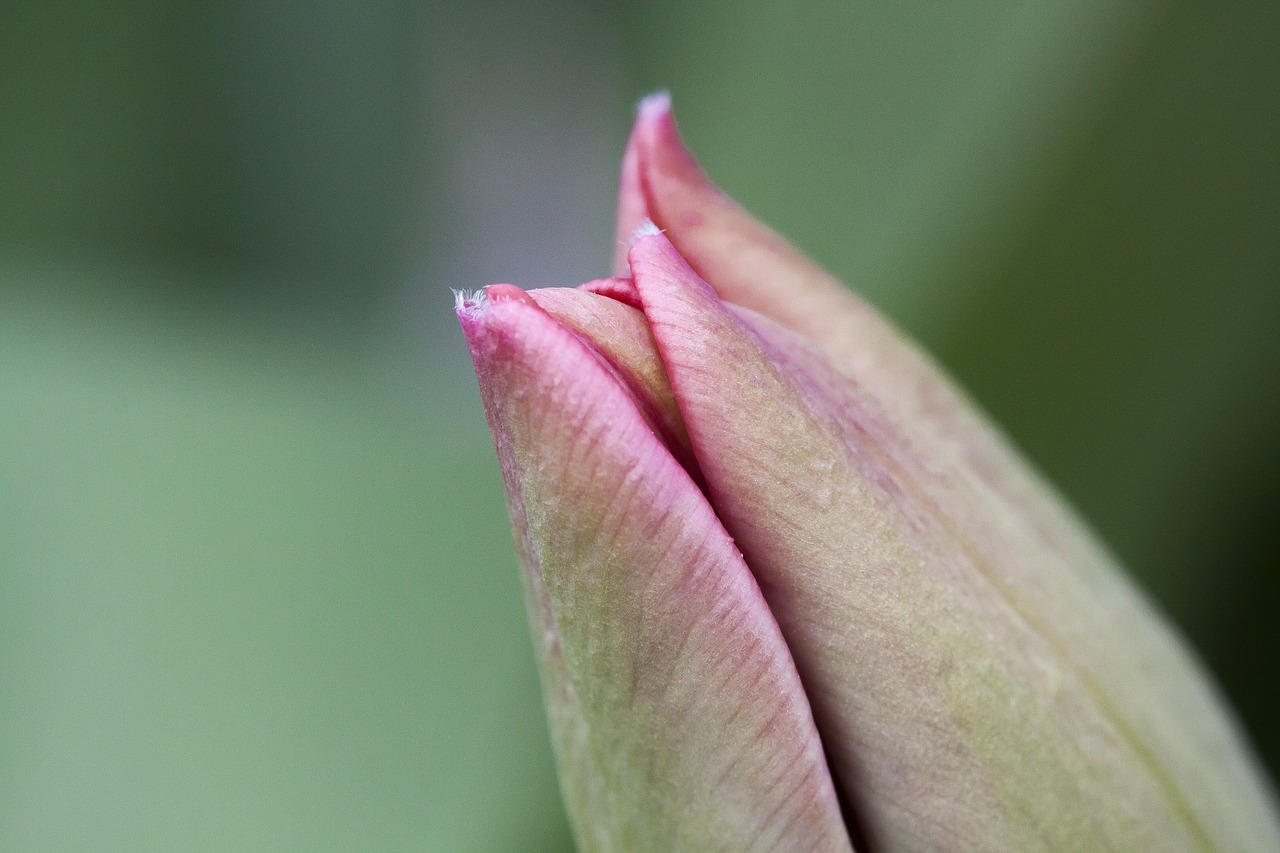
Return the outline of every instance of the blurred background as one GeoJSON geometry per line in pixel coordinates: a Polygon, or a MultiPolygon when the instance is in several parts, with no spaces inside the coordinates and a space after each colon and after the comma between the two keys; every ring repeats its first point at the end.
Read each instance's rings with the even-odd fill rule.
{"type": "Polygon", "coordinates": [[[0,6],[0,847],[7,850],[568,850],[498,472],[449,290],[508,280],[525,286],[572,285],[607,271],[617,166],[637,97],[666,86],[690,145],[720,184],[922,339],[1084,513],[1208,660],[1272,771],[1280,764],[1280,584],[1277,561],[1280,412],[1280,5],[1070,0],[1054,3],[408,2],[70,2],[0,6]]]}

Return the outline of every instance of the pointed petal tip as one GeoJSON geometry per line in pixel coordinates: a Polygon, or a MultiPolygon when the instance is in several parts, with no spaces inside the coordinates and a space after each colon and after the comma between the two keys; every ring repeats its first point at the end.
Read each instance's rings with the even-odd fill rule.
{"type": "Polygon", "coordinates": [[[462,317],[476,317],[483,313],[487,306],[487,299],[483,289],[474,291],[462,289],[452,289],[455,303],[455,313],[462,317]]]}
{"type": "Polygon", "coordinates": [[[635,149],[634,156],[635,182],[643,188],[646,213],[665,227],[682,227],[701,224],[704,214],[699,208],[708,204],[718,207],[735,206],[705,173],[679,132],[667,93],[659,93],[642,100],[629,146],[635,149]]]}
{"type": "Polygon", "coordinates": [[[454,289],[455,310],[460,318],[477,319],[484,315],[493,304],[508,302],[519,302],[537,307],[535,300],[519,287],[509,284],[494,284],[475,291],[454,289]]]}
{"type": "Polygon", "coordinates": [[[669,91],[664,89],[652,93],[644,97],[638,102],[636,112],[637,120],[648,120],[662,117],[670,114],[672,109],[672,99],[669,91]]]}
{"type": "Polygon", "coordinates": [[[635,264],[637,257],[644,257],[663,253],[670,242],[668,238],[662,230],[655,228],[651,230],[638,229],[629,243],[628,259],[632,266],[633,280],[635,279],[635,264]]]}
{"type": "Polygon", "coordinates": [[[621,166],[612,271],[614,276],[629,277],[626,255],[637,226],[652,217],[644,186],[642,152],[644,138],[659,133],[663,124],[670,124],[671,99],[667,91],[660,91],[642,98],[637,106],[636,117],[623,157],[621,166]]]}
{"type": "Polygon", "coordinates": [[[635,229],[629,242],[630,245],[634,245],[642,237],[658,235],[663,233],[663,229],[660,229],[651,219],[645,218],[635,229]]]}
{"type": "Polygon", "coordinates": [[[632,240],[628,257],[637,287],[642,293],[644,289],[641,279],[658,275],[680,287],[692,287],[705,290],[708,295],[715,298],[714,290],[698,276],[671,241],[665,230],[654,227],[648,230],[640,228],[632,240]]]}

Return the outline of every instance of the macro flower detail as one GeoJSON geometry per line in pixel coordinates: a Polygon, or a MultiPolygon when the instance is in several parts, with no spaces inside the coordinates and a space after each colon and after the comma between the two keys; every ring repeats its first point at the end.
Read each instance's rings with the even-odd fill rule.
{"type": "Polygon", "coordinates": [[[623,162],[614,276],[573,288],[530,291],[499,284],[457,302],[504,477],[565,799],[583,850],[1280,850],[1274,797],[1206,675],[1102,547],[931,362],[870,308],[729,200],[705,178],[679,139],[665,96],[643,101],[623,162]]]}

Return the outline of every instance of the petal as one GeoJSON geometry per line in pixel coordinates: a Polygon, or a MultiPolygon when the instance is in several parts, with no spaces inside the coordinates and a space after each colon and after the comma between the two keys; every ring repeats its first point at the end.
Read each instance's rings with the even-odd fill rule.
{"type": "Polygon", "coordinates": [[[632,238],[643,222],[652,220],[645,194],[641,169],[641,145],[643,141],[643,130],[655,116],[670,115],[670,95],[665,92],[657,92],[641,100],[637,107],[637,121],[624,152],[620,175],[613,264],[614,276],[628,276],[627,251],[632,238]]]}
{"type": "Polygon", "coordinates": [[[837,781],[871,849],[1280,849],[1280,834],[1264,783],[1199,668],[1101,552],[1078,545],[1089,538],[1037,525],[958,455],[935,454],[934,436],[905,418],[887,389],[858,382],[831,366],[824,350],[775,321],[724,305],[662,235],[639,238],[630,251],[631,268],[688,430],[713,507],[742,550],[788,642],[808,694],[837,781]]]}
{"type": "Polygon", "coordinates": [[[636,407],[636,399],[583,341],[515,287],[496,286],[483,299],[464,301],[458,314],[474,361],[508,493],[566,801],[582,850],[696,851],[711,850],[850,850],[850,846],[808,705],[787,648],[746,566],[699,490],[660,442],[636,407]]]}
{"type": "MultiPolygon", "coordinates": [[[[624,157],[620,206],[619,241],[626,243],[640,223],[631,211],[641,211],[667,233],[670,240],[698,273],[713,284],[720,298],[763,313],[814,339],[838,356],[847,353],[855,358],[862,350],[850,322],[878,320],[868,306],[782,239],[749,215],[707,179],[678,134],[668,98],[642,102],[624,157]],[[621,217],[624,207],[630,217],[624,221],[621,217]],[[637,186],[643,197],[635,199],[637,186]]],[[[877,334],[896,334],[879,322],[873,329],[877,334]]],[[[614,274],[628,275],[626,265],[619,265],[614,274]]]]}
{"type": "Polygon", "coordinates": [[[887,410],[911,425],[917,438],[932,457],[957,457],[952,461],[971,470],[1037,526],[1048,529],[1084,553],[1098,550],[1080,525],[967,398],[926,355],[864,301],[731,200],[708,179],[681,140],[667,98],[640,111],[628,145],[625,187],[641,187],[644,203],[632,200],[628,207],[647,211],[691,266],[726,301],[755,310],[816,342],[839,371],[853,378],[887,410]]]}
{"type": "MultiPolygon", "coordinates": [[[[639,310],[641,306],[638,291],[630,278],[615,278],[596,279],[579,285],[578,289],[608,297],[639,310]]],[[[629,242],[624,249],[629,246],[629,242]]]]}
{"type": "Polygon", "coordinates": [[[582,289],[550,288],[531,291],[529,295],[565,328],[576,333],[584,343],[602,357],[634,399],[637,409],[668,450],[697,483],[701,483],[686,430],[646,319],[640,310],[616,299],[617,295],[638,300],[638,294],[630,280],[604,279],[583,285],[582,289]]]}

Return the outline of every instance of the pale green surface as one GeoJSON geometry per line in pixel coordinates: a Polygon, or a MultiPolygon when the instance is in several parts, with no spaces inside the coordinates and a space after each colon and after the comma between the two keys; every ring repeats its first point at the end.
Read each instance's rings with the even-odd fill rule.
{"type": "Polygon", "coordinates": [[[565,845],[558,804],[498,477],[478,409],[463,419],[404,405],[369,384],[326,374],[332,354],[182,329],[177,317],[150,310],[131,317],[101,304],[71,304],[48,297],[0,299],[0,717],[0,846],[7,850],[556,850],[565,845]]]}

